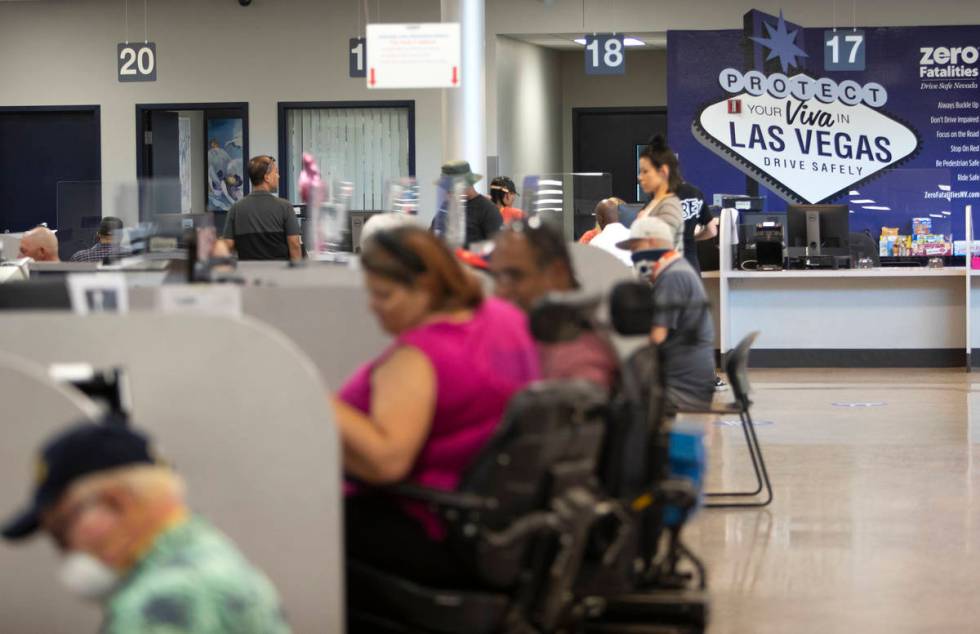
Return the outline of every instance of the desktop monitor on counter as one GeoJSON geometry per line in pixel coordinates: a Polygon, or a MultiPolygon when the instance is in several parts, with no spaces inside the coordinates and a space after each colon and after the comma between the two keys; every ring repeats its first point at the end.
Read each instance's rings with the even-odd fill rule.
{"type": "Polygon", "coordinates": [[[849,209],[847,205],[788,205],[787,210],[787,245],[790,257],[818,256],[816,255],[845,257],[850,255],[849,209]]]}

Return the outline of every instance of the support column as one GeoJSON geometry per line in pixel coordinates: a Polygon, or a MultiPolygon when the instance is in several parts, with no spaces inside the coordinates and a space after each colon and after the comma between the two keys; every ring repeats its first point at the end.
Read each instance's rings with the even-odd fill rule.
{"type": "MultiPolygon", "coordinates": [[[[443,160],[461,159],[469,161],[472,171],[486,175],[486,114],[485,63],[486,52],[485,37],[485,0],[442,0],[442,22],[459,22],[461,29],[461,87],[443,90],[443,160]]],[[[482,191],[488,191],[485,180],[476,186],[482,191]]]]}

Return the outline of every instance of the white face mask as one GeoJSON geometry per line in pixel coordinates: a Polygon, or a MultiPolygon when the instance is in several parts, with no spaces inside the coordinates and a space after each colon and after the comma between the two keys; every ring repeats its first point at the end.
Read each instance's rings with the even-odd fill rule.
{"type": "Polygon", "coordinates": [[[73,594],[83,599],[95,601],[103,599],[114,590],[119,581],[119,574],[100,560],[87,553],[74,551],[67,554],[64,558],[58,574],[59,580],[73,594]]]}

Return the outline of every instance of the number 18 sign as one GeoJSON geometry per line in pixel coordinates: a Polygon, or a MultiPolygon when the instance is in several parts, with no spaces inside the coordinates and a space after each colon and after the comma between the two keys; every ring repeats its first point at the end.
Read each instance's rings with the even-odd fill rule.
{"type": "Polygon", "coordinates": [[[625,74],[625,54],[624,39],[623,35],[607,34],[595,34],[586,37],[585,50],[585,74],[590,75],[614,75],[625,74]]]}
{"type": "Polygon", "coordinates": [[[117,76],[119,82],[138,82],[157,81],[157,66],[156,45],[152,42],[144,43],[118,43],[117,48],[117,76]]]}

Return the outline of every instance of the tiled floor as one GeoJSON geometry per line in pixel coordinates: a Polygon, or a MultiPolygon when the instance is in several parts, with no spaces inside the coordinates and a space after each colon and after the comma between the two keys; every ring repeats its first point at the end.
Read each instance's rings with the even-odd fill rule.
{"type": "MultiPolygon", "coordinates": [[[[980,378],[961,371],[836,370],[828,371],[753,371],[756,427],[775,487],[775,501],[767,510],[703,510],[689,530],[687,540],[708,565],[713,614],[710,634],[980,632],[980,454],[975,443],[980,434],[980,378]],[[842,407],[834,403],[875,403],[873,407],[842,407]],[[971,426],[971,410],[979,423],[971,426]]],[[[711,426],[708,491],[751,483],[751,473],[739,427],[711,426]]]]}

